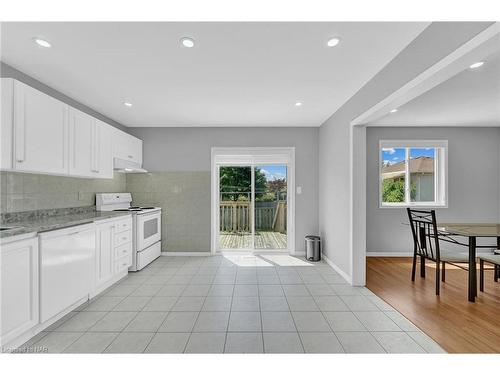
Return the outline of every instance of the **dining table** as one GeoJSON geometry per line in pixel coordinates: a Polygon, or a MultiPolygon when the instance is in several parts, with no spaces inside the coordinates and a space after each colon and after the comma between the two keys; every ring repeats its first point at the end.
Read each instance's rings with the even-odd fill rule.
{"type": "MultiPolygon", "coordinates": [[[[477,296],[477,284],[476,257],[477,249],[493,249],[495,248],[500,251],[500,224],[494,223],[438,223],[437,228],[439,236],[448,238],[459,237],[467,238],[468,254],[468,300],[474,303],[477,296]],[[493,239],[496,237],[496,244],[478,245],[477,241],[482,238],[493,239]]],[[[460,242],[455,242],[460,244],[460,242]]]]}

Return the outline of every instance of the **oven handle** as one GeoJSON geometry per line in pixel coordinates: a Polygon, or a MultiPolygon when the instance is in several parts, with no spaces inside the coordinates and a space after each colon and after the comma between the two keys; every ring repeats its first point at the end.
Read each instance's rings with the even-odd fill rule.
{"type": "Polygon", "coordinates": [[[147,220],[148,220],[153,217],[161,217],[161,211],[156,211],[158,212],[149,213],[138,215],[137,214],[138,219],[142,221],[147,220]]]}

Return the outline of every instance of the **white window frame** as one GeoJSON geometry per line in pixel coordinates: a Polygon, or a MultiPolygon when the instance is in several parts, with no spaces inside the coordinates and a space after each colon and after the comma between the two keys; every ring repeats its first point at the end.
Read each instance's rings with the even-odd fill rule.
{"type": "Polygon", "coordinates": [[[394,208],[409,207],[432,208],[444,208],[448,207],[448,140],[379,140],[378,160],[379,168],[379,182],[378,186],[379,192],[379,208],[394,208]],[[435,163],[435,175],[434,182],[435,200],[432,202],[412,202],[410,195],[409,148],[436,148],[435,163]],[[383,150],[389,148],[406,148],[405,195],[406,201],[401,203],[387,202],[382,201],[383,190],[382,185],[383,182],[382,175],[383,150]]]}
{"type": "MultiPolygon", "coordinates": [[[[292,255],[296,255],[295,242],[295,147],[212,147],[211,152],[211,253],[215,254],[220,251],[219,246],[219,166],[252,166],[252,193],[254,182],[254,169],[256,165],[277,164],[283,164],[287,166],[287,249],[278,250],[292,255]]],[[[265,253],[269,254],[272,250],[260,249],[252,249],[253,253],[265,253]]],[[[252,195],[252,205],[254,201],[254,195],[252,195]]]]}

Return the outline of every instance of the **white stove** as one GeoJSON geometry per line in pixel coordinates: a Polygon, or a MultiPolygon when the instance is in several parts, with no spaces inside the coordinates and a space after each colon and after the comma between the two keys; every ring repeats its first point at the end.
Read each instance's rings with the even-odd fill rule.
{"type": "Polygon", "coordinates": [[[98,193],[96,196],[96,210],[101,211],[126,211],[132,213],[133,221],[133,261],[129,271],[138,271],[161,255],[161,207],[147,206],[131,206],[132,198],[131,193],[98,193]]]}

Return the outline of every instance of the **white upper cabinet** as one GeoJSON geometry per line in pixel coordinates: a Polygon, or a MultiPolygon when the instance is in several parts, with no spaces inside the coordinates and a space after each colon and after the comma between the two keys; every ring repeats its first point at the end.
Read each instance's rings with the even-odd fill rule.
{"type": "Polygon", "coordinates": [[[69,113],[69,141],[70,167],[69,171],[70,175],[83,177],[106,178],[113,178],[112,141],[112,127],[107,124],[71,107],[69,113]]]}
{"type": "Polygon", "coordinates": [[[132,136],[120,130],[116,129],[113,140],[113,156],[118,158],[131,161],[142,165],[142,140],[132,136]]]}
{"type": "Polygon", "coordinates": [[[13,89],[14,81],[9,78],[1,78],[1,121],[0,138],[1,142],[0,146],[1,150],[0,159],[1,162],[0,167],[2,169],[12,169],[12,143],[13,121],[13,89]]]}
{"type": "Polygon", "coordinates": [[[70,157],[69,170],[69,174],[75,176],[90,177],[97,173],[96,160],[96,128],[94,118],[84,113],[73,108],[69,108],[69,153],[70,157]]]}
{"type": "Polygon", "coordinates": [[[102,178],[113,178],[113,166],[112,145],[113,127],[99,120],[95,120],[96,146],[96,154],[95,159],[96,163],[95,167],[97,177],[102,178]]]}
{"type": "Polygon", "coordinates": [[[113,178],[113,158],[116,157],[142,165],[142,141],[120,130],[16,80],[9,78],[1,78],[1,154],[0,169],[36,173],[94,178],[113,178]]]}
{"type": "Polygon", "coordinates": [[[19,171],[49,173],[54,174],[68,174],[68,154],[67,105],[18,81],[14,81],[14,112],[13,143],[14,153],[13,168],[19,171]]]}

